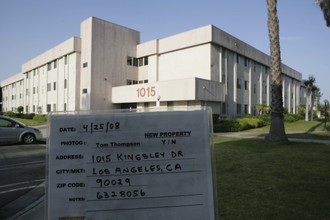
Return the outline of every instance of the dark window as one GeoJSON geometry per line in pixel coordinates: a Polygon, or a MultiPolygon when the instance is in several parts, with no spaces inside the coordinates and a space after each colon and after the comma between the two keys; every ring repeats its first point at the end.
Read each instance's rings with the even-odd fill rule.
{"type": "Polygon", "coordinates": [[[55,60],[53,64],[53,67],[54,69],[57,68],[57,61],[55,60]]]}
{"type": "Polygon", "coordinates": [[[241,83],[241,79],[237,79],[237,89],[241,89],[241,85],[242,87],[241,83]]]}
{"type": "Polygon", "coordinates": [[[66,103],[64,103],[64,111],[66,111],[66,103]]]}
{"type": "Polygon", "coordinates": [[[133,58],[133,66],[138,66],[138,59],[137,58],[133,58]]]}
{"type": "Polygon", "coordinates": [[[127,65],[132,66],[133,64],[133,58],[129,56],[127,56],[127,65]]]}
{"type": "Polygon", "coordinates": [[[248,58],[245,57],[244,60],[244,66],[247,67],[248,66],[248,62],[249,62],[248,58]]]}
{"type": "Polygon", "coordinates": [[[236,56],[237,60],[237,64],[241,63],[240,62],[240,57],[237,53],[237,58],[236,56]]]}
{"type": "Polygon", "coordinates": [[[227,111],[226,103],[221,103],[221,110],[222,114],[228,114],[226,113],[227,111]]]}
{"type": "Polygon", "coordinates": [[[67,56],[64,56],[64,64],[67,64],[67,56]]]}
{"type": "Polygon", "coordinates": [[[53,85],[53,90],[56,90],[56,82],[54,82],[53,85]]]}
{"type": "Polygon", "coordinates": [[[64,88],[67,88],[67,79],[64,79],[64,88]]]}
{"type": "Polygon", "coordinates": [[[48,63],[47,66],[47,70],[50,71],[51,69],[51,63],[48,63]]]}
{"type": "Polygon", "coordinates": [[[143,66],[143,58],[138,58],[138,66],[143,66]]]}
{"type": "Polygon", "coordinates": [[[85,94],[87,93],[87,88],[86,88],[82,90],[82,93],[85,94]]]}
{"type": "Polygon", "coordinates": [[[47,104],[47,112],[51,112],[51,104],[47,104]]]}
{"type": "Polygon", "coordinates": [[[248,105],[246,105],[248,104],[244,105],[244,113],[247,114],[248,114],[248,105]]]}
{"type": "Polygon", "coordinates": [[[237,104],[237,114],[241,114],[241,104],[237,104]]]}
{"type": "Polygon", "coordinates": [[[256,84],[254,84],[254,94],[256,94],[256,84]]]}
{"type": "Polygon", "coordinates": [[[148,57],[144,57],[144,65],[148,65],[148,57]]]}
{"type": "Polygon", "coordinates": [[[245,80],[244,85],[245,90],[248,90],[249,84],[249,82],[245,80]]]}
{"type": "Polygon", "coordinates": [[[88,62],[84,62],[86,63],[83,63],[83,68],[86,68],[88,66],[88,62]]]}

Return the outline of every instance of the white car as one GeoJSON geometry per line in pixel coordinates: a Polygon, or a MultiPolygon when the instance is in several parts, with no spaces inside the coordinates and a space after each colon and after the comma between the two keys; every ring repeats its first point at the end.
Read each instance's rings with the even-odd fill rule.
{"type": "Polygon", "coordinates": [[[42,135],[41,131],[35,128],[26,126],[23,124],[11,118],[4,116],[0,115],[0,144],[5,143],[16,143],[31,144],[41,140],[42,139],[42,135]]]}

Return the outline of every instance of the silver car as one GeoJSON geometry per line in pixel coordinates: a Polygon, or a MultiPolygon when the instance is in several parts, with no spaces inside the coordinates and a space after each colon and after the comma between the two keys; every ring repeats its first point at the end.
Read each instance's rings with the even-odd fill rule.
{"type": "Polygon", "coordinates": [[[0,143],[17,143],[19,142],[25,144],[31,144],[36,142],[42,139],[42,135],[41,131],[35,128],[26,126],[23,124],[11,118],[0,115],[0,143]]]}

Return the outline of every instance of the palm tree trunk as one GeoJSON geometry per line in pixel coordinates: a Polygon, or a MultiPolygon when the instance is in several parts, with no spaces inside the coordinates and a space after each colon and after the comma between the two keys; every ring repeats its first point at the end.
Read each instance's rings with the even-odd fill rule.
{"type": "Polygon", "coordinates": [[[279,22],[277,14],[277,10],[276,6],[277,4],[277,0],[267,0],[268,12],[268,27],[270,43],[271,63],[271,87],[272,91],[271,110],[271,122],[269,134],[265,137],[267,141],[273,143],[284,143],[288,142],[284,127],[284,116],[283,101],[282,92],[281,59],[280,53],[279,30],[279,22]]]}

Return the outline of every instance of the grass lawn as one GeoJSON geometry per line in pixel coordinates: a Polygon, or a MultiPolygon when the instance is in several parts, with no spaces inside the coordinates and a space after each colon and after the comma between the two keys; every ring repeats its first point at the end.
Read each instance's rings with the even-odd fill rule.
{"type": "Polygon", "coordinates": [[[36,126],[45,125],[48,123],[46,122],[41,122],[33,120],[28,119],[16,118],[12,118],[15,119],[17,121],[21,122],[26,125],[29,126],[36,126]]]}
{"type": "Polygon", "coordinates": [[[218,207],[220,219],[297,219],[330,219],[330,147],[326,145],[311,143],[292,143],[280,146],[267,144],[263,140],[255,139],[242,139],[223,137],[215,137],[214,141],[216,158],[218,198],[218,207]]]}
{"type": "MultiPolygon", "coordinates": [[[[325,132],[324,127],[324,122],[318,121],[306,121],[302,120],[297,122],[289,123],[285,123],[285,130],[289,138],[313,139],[328,140],[330,140],[330,132],[325,132]]],[[[247,133],[247,134],[252,132],[264,134],[262,136],[269,132],[269,126],[265,126],[265,127],[243,131],[247,133]]],[[[330,121],[328,124],[327,122],[327,127],[328,131],[330,131],[330,121]]]]}

